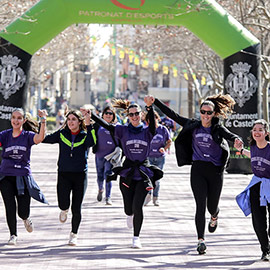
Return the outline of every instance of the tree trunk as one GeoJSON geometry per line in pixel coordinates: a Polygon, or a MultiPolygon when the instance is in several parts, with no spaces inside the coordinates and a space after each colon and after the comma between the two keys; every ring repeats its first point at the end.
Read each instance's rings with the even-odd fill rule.
{"type": "Polygon", "coordinates": [[[193,79],[191,74],[189,72],[188,74],[189,79],[188,82],[188,116],[189,118],[193,118],[194,116],[194,105],[193,88],[193,79]]]}
{"type": "Polygon", "coordinates": [[[269,121],[269,104],[268,91],[270,84],[270,82],[269,81],[265,81],[264,86],[263,84],[262,89],[263,97],[262,95],[263,103],[263,117],[268,123],[269,121]]]}

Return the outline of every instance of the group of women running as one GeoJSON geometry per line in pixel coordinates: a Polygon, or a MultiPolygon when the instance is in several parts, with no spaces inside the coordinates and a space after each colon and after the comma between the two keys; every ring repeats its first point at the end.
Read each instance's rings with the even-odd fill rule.
{"type": "Polygon", "coordinates": [[[153,202],[158,205],[158,199],[159,180],[163,177],[164,153],[169,148],[171,140],[157,122],[158,116],[154,110],[153,105],[159,108],[162,112],[181,126],[182,128],[175,141],[175,151],[178,166],[191,165],[190,182],[196,205],[195,222],[198,240],[197,253],[202,254],[206,253],[205,232],[205,213],[207,208],[210,214],[210,220],[208,224],[208,231],[213,234],[218,226],[219,202],[223,183],[224,171],[229,161],[229,146],[227,141],[231,141],[241,154],[251,158],[251,165],[254,175],[251,182],[243,192],[237,196],[237,202],[246,215],[251,213],[253,226],[262,250],[262,260],[269,261],[269,237],[267,227],[267,210],[269,213],[270,193],[270,162],[269,127],[267,122],[261,119],[254,122],[251,132],[250,143],[250,150],[244,147],[242,139],[237,135],[232,133],[221,124],[221,120],[231,113],[235,102],[229,95],[218,94],[207,98],[200,106],[200,119],[190,119],[181,116],[159,100],[150,95],[144,97],[146,113],[146,126],[142,121],[142,110],[140,106],[127,100],[114,100],[113,104],[104,109],[101,117],[87,109],[69,110],[66,115],[66,119],[62,127],[53,133],[46,136],[46,111],[39,110],[40,124],[33,120],[20,109],[14,110],[11,117],[11,129],[0,132],[0,141],[2,149],[2,162],[0,168],[0,188],[6,210],[6,218],[10,233],[8,244],[13,245],[17,244],[16,208],[28,232],[33,232],[33,224],[30,218],[30,197],[47,204],[47,201],[34,180],[30,168],[30,152],[33,145],[41,142],[46,143],[59,143],[57,190],[58,205],[60,209],[59,219],[62,223],[66,222],[70,207],[72,212],[71,229],[68,245],[76,245],[78,231],[81,220],[81,207],[87,184],[87,160],[89,148],[93,147],[97,169],[98,191],[97,200],[102,201],[104,189],[103,183],[106,179],[106,204],[111,205],[111,180],[120,175],[119,186],[122,194],[128,229],[133,228],[132,248],[142,248],[139,236],[143,221],[143,207],[145,203],[145,199],[154,189],[153,202]],[[128,124],[115,124],[115,108],[124,110],[128,118],[128,124]]]}

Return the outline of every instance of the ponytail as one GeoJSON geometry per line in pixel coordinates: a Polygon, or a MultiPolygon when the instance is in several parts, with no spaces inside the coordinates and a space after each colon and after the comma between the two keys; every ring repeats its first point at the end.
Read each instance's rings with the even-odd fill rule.
{"type": "Polygon", "coordinates": [[[128,113],[129,109],[132,108],[138,108],[140,111],[141,109],[139,105],[135,103],[131,103],[131,101],[127,100],[118,99],[114,99],[113,102],[113,107],[121,109],[123,109],[125,113],[128,113]]]}
{"type": "Polygon", "coordinates": [[[213,107],[214,113],[215,111],[216,116],[220,116],[224,118],[227,118],[227,115],[233,112],[233,107],[235,104],[235,102],[233,98],[228,94],[225,95],[219,94],[211,96],[210,96],[201,104],[200,109],[203,105],[207,105],[213,107]]]}

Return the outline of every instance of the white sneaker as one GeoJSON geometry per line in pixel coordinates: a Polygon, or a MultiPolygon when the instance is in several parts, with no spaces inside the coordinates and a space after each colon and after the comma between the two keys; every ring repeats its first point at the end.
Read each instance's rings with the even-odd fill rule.
{"type": "Polygon", "coordinates": [[[130,230],[131,229],[133,228],[133,221],[134,215],[128,215],[126,220],[127,226],[130,230]]]}
{"type": "Polygon", "coordinates": [[[11,235],[11,236],[8,242],[8,245],[16,245],[17,243],[17,236],[15,235],[11,235]]]}
{"type": "Polygon", "coordinates": [[[68,212],[68,208],[67,210],[61,210],[60,214],[59,215],[59,220],[61,223],[65,223],[67,219],[68,212]]]}
{"type": "Polygon", "coordinates": [[[29,233],[33,232],[34,228],[34,226],[31,219],[29,218],[25,219],[27,220],[23,220],[24,224],[24,225],[26,229],[29,233]]]}
{"type": "Polygon", "coordinates": [[[72,232],[71,231],[69,240],[68,245],[72,246],[76,246],[77,244],[77,234],[76,234],[72,232]]]}
{"type": "Polygon", "coordinates": [[[140,240],[140,238],[135,236],[133,237],[133,241],[132,248],[134,248],[141,249],[142,247],[140,240]]]}
{"type": "Polygon", "coordinates": [[[151,195],[152,194],[148,193],[145,198],[144,202],[144,206],[148,205],[151,200],[151,195]]]}
{"type": "Polygon", "coordinates": [[[106,200],[106,205],[112,205],[112,202],[110,197],[107,197],[106,200]]]}
{"type": "Polygon", "coordinates": [[[153,202],[155,206],[159,206],[159,202],[158,197],[153,197],[153,202]]]}

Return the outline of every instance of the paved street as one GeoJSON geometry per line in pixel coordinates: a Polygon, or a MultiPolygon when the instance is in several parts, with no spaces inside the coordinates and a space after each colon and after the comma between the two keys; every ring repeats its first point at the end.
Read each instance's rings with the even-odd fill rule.
{"type": "Polygon", "coordinates": [[[145,219],[141,233],[141,241],[143,246],[141,250],[131,248],[132,231],[127,229],[121,196],[118,186],[118,182],[113,182],[112,196],[113,206],[106,206],[104,202],[100,203],[96,201],[97,188],[93,154],[89,155],[88,187],[83,205],[83,217],[80,229],[77,247],[71,247],[67,245],[70,229],[70,215],[66,224],[61,224],[58,220],[59,211],[56,199],[56,164],[58,152],[58,145],[43,145],[33,146],[32,157],[32,169],[34,177],[49,201],[50,205],[43,205],[33,200],[31,210],[31,216],[35,226],[34,233],[27,233],[22,221],[18,219],[18,246],[10,246],[6,245],[9,235],[8,229],[6,224],[2,199],[0,199],[0,264],[1,270],[12,269],[20,270],[33,269],[41,270],[98,269],[203,269],[233,269],[270,269],[270,262],[260,262],[261,253],[257,239],[253,230],[250,217],[245,217],[238,207],[235,201],[235,196],[242,191],[249,181],[251,176],[226,174],[220,205],[220,210],[219,226],[214,234],[206,233],[207,254],[198,256],[196,249],[197,243],[194,220],[195,203],[191,191],[189,181],[189,166],[177,168],[174,154],[168,155],[165,167],[165,175],[161,185],[160,207],[153,206],[151,202],[144,210],[145,219]]]}

